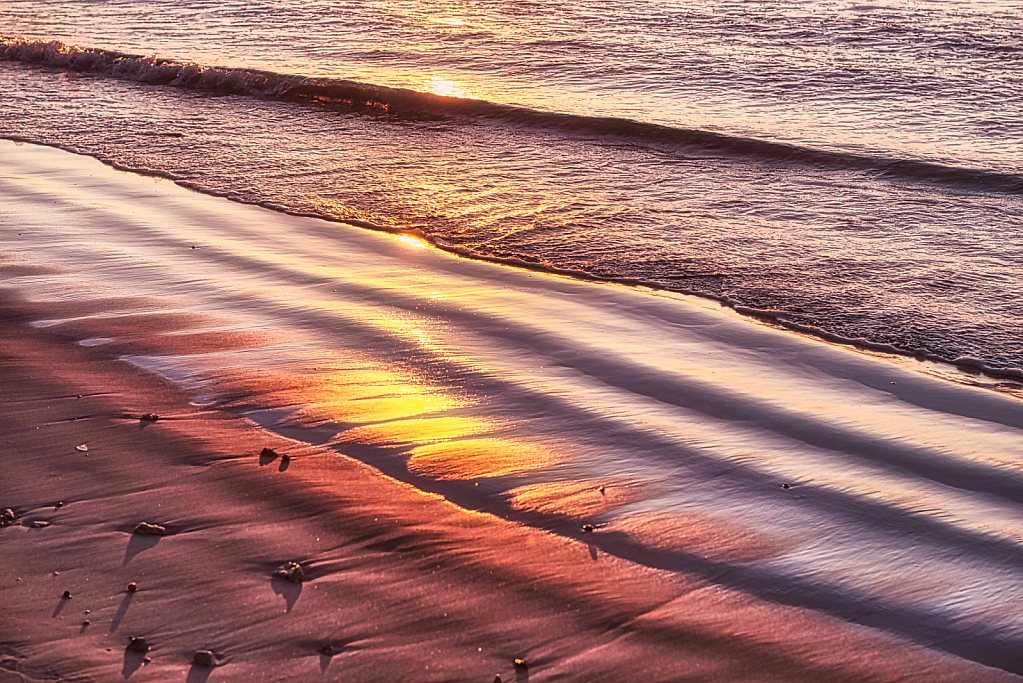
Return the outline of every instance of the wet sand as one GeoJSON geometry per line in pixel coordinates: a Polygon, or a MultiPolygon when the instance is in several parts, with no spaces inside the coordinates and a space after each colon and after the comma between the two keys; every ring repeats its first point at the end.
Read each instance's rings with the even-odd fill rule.
{"type": "Polygon", "coordinates": [[[276,437],[229,413],[196,407],[174,386],[95,349],[75,347],[33,330],[9,292],[4,293],[0,324],[0,360],[5,384],[2,401],[3,487],[1,505],[15,510],[15,525],[0,530],[0,680],[290,681],[481,680],[661,681],[1010,681],[1018,678],[805,610],[777,606],[684,574],[654,571],[602,554],[585,544],[460,508],[333,452],[276,437]],[[300,563],[307,579],[298,585],[272,577],[274,569],[290,560],[300,563]],[[213,651],[220,665],[212,670],[189,663],[195,650],[213,651]],[[166,526],[165,537],[134,535],[134,526],[143,521],[166,526]],[[153,648],[146,655],[125,650],[131,636],[144,636],[153,648]],[[265,446],[291,458],[259,456],[265,446]],[[139,419],[145,412],[159,415],[157,423],[139,419]],[[515,658],[525,659],[529,669],[515,669],[515,658]],[[333,657],[318,651],[329,642],[333,657]]]}

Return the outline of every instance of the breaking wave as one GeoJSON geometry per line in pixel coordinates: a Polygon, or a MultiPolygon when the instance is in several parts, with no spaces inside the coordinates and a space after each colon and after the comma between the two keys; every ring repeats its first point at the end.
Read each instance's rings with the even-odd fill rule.
{"type": "Polygon", "coordinates": [[[671,127],[614,117],[587,116],[539,110],[339,79],[312,77],[243,68],[226,68],[100,49],[70,46],[58,41],[37,41],[4,37],[0,41],[0,60],[15,61],[155,85],[305,103],[400,118],[460,117],[491,120],[506,124],[560,130],[572,133],[598,135],[699,154],[710,153],[837,170],[859,171],[885,180],[927,183],[975,191],[1023,194],[1023,176],[908,159],[827,151],[792,144],[735,136],[701,130],[671,127]]]}

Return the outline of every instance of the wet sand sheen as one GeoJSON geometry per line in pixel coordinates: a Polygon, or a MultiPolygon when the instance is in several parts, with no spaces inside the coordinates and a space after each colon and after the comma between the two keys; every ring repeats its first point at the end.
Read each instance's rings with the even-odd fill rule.
{"type": "MultiPolygon", "coordinates": [[[[53,513],[61,525],[16,528],[25,547],[38,547],[33,571],[65,561],[77,530],[91,540],[75,567],[85,578],[116,559],[120,571],[152,557],[151,572],[166,566],[174,592],[160,598],[174,625],[144,622],[178,649],[152,661],[170,672],[197,648],[217,648],[238,676],[272,661],[276,680],[305,680],[327,630],[354,662],[342,675],[370,681],[372,670],[428,678],[512,677],[511,657],[528,654],[533,677],[669,680],[999,680],[1002,675],[940,652],[1015,671],[1012,616],[997,608],[1013,597],[1023,565],[1017,460],[1021,444],[1019,401],[753,324],[703,304],[500,268],[405,246],[390,238],[211,199],[103,169],[93,162],[51,150],[22,148],[5,156],[17,173],[45,167],[52,182],[39,194],[8,176],[0,185],[14,208],[8,219],[54,234],[57,239],[4,237],[5,317],[46,325],[33,333],[13,326],[4,347],[10,369],[25,380],[4,438],[18,441],[31,457],[17,462],[13,500],[22,521],[59,499],[86,501],[95,511],[76,521],[70,504],[53,513]],[[85,174],[105,205],[72,227],[44,209],[63,174],[85,174]],[[238,610],[218,618],[175,603],[191,590],[199,582],[211,603],[236,590],[238,610]],[[185,217],[181,223],[139,225],[115,198],[120,193],[185,217]],[[459,508],[354,464],[347,455],[465,506],[559,533],[575,541],[459,508]],[[126,510],[157,515],[173,536],[139,544],[126,510]],[[267,581],[274,568],[288,559],[302,562],[312,580],[299,586],[267,581]],[[330,611],[349,609],[366,623],[350,633],[328,629],[330,611]],[[179,382],[175,389],[111,359],[121,357],[179,382]],[[274,641],[280,612],[309,619],[274,641]],[[91,444],[87,456],[63,457],[65,442],[91,444]],[[205,235],[217,238],[217,251],[190,248],[205,235]],[[60,493],[32,467],[63,477],[60,493]],[[257,457],[264,444],[293,458],[257,457]],[[375,622],[368,604],[394,608],[375,622]],[[166,419],[140,424],[143,412],[158,412],[166,419]],[[263,237],[258,256],[246,250],[256,235],[263,237]],[[517,638],[554,633],[520,647],[517,638]],[[205,409],[185,404],[182,387],[205,409]],[[609,558],[606,551],[658,569],[609,558]],[[101,443],[114,437],[116,456],[101,443]]],[[[141,595],[116,607],[109,632],[122,637],[141,595]]],[[[24,595],[11,591],[20,624],[35,630],[24,595]]],[[[341,676],[330,657],[318,660],[325,676],[341,676]]],[[[95,667],[111,666],[97,650],[95,667]]]]}
{"type": "Polygon", "coordinates": [[[1,438],[8,445],[3,503],[15,509],[16,525],[2,530],[0,608],[5,628],[3,670],[38,676],[181,681],[212,680],[490,680],[498,672],[507,680],[706,681],[1009,681],[1017,678],[803,610],[772,605],[683,574],[653,571],[588,551],[585,545],[485,515],[470,513],[325,450],[274,437],[220,411],[197,408],[175,387],[102,354],[98,348],[75,348],[30,330],[5,306],[0,309],[0,365],[11,388],[4,393],[1,438]],[[293,585],[270,577],[275,567],[296,560],[305,570],[306,582],[293,585]],[[144,538],[130,532],[143,519],[167,526],[168,536],[144,538]],[[200,648],[214,652],[219,666],[212,674],[188,661],[200,648]],[[152,648],[145,656],[125,650],[130,635],[144,636],[152,648]],[[266,446],[291,457],[290,467],[258,458],[266,446]],[[141,410],[162,415],[154,424],[136,419],[141,410]],[[524,658],[530,669],[515,671],[514,658],[524,658]],[[88,443],[88,453],[74,451],[78,442],[88,443]],[[127,583],[137,582],[138,592],[125,593],[127,583]],[[333,655],[319,653],[331,643],[333,655]]]}

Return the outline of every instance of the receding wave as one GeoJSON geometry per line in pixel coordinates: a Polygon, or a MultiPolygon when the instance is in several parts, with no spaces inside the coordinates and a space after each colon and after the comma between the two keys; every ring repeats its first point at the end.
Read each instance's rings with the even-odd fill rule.
{"type": "Polygon", "coordinates": [[[39,41],[16,38],[0,38],[0,59],[37,64],[89,74],[96,74],[148,84],[300,102],[400,117],[440,117],[455,116],[494,120],[510,124],[599,135],[706,153],[715,153],[830,169],[861,171],[887,180],[923,182],[979,191],[1023,194],[1023,175],[919,161],[821,150],[791,144],[733,136],[702,130],[677,128],[614,117],[601,117],[542,111],[478,100],[322,77],[311,77],[244,68],[226,68],[100,49],[70,46],[58,41],[39,41]]]}

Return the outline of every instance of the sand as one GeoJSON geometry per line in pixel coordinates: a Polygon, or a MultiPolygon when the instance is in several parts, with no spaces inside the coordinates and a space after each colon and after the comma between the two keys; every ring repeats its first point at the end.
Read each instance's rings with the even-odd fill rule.
{"type": "MultiPolygon", "coordinates": [[[[312,445],[270,433],[233,411],[195,405],[181,387],[121,360],[118,344],[76,345],[71,340],[112,328],[31,328],[47,311],[21,297],[16,282],[0,289],[0,366],[4,383],[0,409],[0,508],[14,509],[14,525],[0,529],[0,681],[420,681],[590,681],[1013,681],[1020,677],[815,610],[775,603],[699,572],[657,569],[607,554],[583,534],[567,537],[483,512],[468,511],[345,455],[334,443],[312,445]],[[305,573],[301,584],[273,577],[277,567],[296,561],[305,573]],[[133,534],[141,521],[166,527],[165,537],[133,534]],[[191,663],[199,650],[213,652],[216,668],[191,663]],[[146,638],[149,652],[127,650],[131,637],[146,638]]],[[[651,547],[668,544],[734,563],[753,562],[785,552],[788,538],[759,536],[711,514],[666,518],[654,514],[616,523],[638,539],[667,523],[671,533],[654,533],[651,547]]],[[[480,452],[456,448],[465,458],[442,457],[428,444],[412,449],[411,466],[438,478],[463,476],[460,465],[502,475],[513,463],[476,463],[480,452]]],[[[538,485],[516,488],[513,507],[593,514],[595,504],[577,487],[558,492],[538,485]]],[[[130,321],[120,334],[142,338],[188,328],[186,315],[130,321]]],[[[137,310],[140,301],[109,297],[101,310],[137,310]]],[[[634,490],[613,491],[611,506],[630,503],[634,490]]],[[[367,444],[383,438],[379,430],[359,437],[367,444]]],[[[113,188],[117,176],[96,182],[113,188]]],[[[543,452],[516,455],[544,460],[543,452]]],[[[30,274],[15,268],[5,278],[30,274]]],[[[201,341],[216,348],[216,335],[201,341]]]]}

